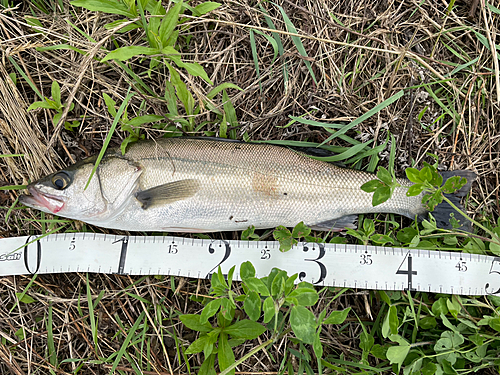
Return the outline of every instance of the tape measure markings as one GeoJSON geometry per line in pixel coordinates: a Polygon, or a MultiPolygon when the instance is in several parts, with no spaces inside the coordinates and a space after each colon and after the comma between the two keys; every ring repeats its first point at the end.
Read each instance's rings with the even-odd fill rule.
{"type": "Polygon", "coordinates": [[[90,233],[66,233],[46,236],[40,239],[34,236],[0,239],[0,276],[15,275],[31,273],[91,272],[139,275],[149,274],[208,277],[220,267],[225,274],[235,264],[237,272],[241,263],[248,260],[253,263],[258,277],[267,276],[273,267],[285,270],[290,274],[299,274],[298,280],[308,281],[316,285],[370,289],[425,291],[451,294],[455,293],[472,295],[493,294],[500,295],[500,257],[487,256],[479,254],[400,248],[337,244],[299,243],[286,253],[279,252],[279,243],[272,241],[213,240],[164,236],[125,236],[90,233]]]}

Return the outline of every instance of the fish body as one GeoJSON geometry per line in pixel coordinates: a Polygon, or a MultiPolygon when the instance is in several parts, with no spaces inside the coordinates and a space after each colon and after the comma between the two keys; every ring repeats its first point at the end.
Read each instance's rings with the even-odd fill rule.
{"type": "Polygon", "coordinates": [[[338,167],[332,164],[310,158],[303,154],[287,148],[266,144],[255,144],[195,138],[164,138],[154,141],[143,141],[130,145],[124,156],[119,149],[111,149],[105,154],[86,190],[85,188],[97,157],[87,158],[65,169],[48,176],[28,186],[29,195],[20,196],[21,203],[40,210],[107,228],[134,231],[206,232],[243,230],[252,225],[258,228],[271,228],[280,225],[291,227],[302,221],[312,228],[322,230],[336,230],[354,226],[355,215],[363,213],[387,212],[414,218],[425,214],[426,210],[421,201],[421,196],[407,197],[406,192],[410,182],[403,179],[397,180],[402,186],[395,189],[392,198],[376,207],[372,207],[372,195],[361,190],[360,186],[374,178],[372,174],[338,167]]]}

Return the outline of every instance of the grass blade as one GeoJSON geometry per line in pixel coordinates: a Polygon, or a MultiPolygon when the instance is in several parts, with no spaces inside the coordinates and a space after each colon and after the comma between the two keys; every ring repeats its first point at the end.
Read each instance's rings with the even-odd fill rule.
{"type": "Polygon", "coordinates": [[[106,138],[104,142],[103,147],[100,152],[95,163],[86,185],[84,189],[86,189],[89,185],[91,180],[97,169],[99,164],[103,157],[110,142],[115,129],[129,101],[135,94],[130,92],[131,87],[129,87],[126,97],[119,108],[106,138]]]}
{"type": "Polygon", "coordinates": [[[346,132],[359,124],[372,116],[393,103],[399,99],[403,96],[404,92],[405,91],[401,90],[373,108],[344,127],[340,130],[334,133],[323,142],[320,144],[322,145],[341,135],[345,134],[346,132]]]}
{"type": "MultiPolygon", "coordinates": [[[[298,32],[282,7],[276,4],[273,4],[278,7],[281,13],[285,23],[287,30],[291,33],[298,34],[298,32]]],[[[296,36],[291,36],[292,40],[294,43],[300,55],[306,58],[310,58],[309,57],[304,47],[300,37],[296,36]]],[[[314,82],[317,84],[316,78],[311,66],[310,61],[304,59],[304,62],[310,73],[312,77],[314,82]]]]}
{"type": "Polygon", "coordinates": [[[250,40],[252,55],[256,72],[256,75],[258,80],[260,92],[262,93],[262,87],[260,78],[260,74],[258,60],[256,45],[253,29],[250,29],[250,40]]]}

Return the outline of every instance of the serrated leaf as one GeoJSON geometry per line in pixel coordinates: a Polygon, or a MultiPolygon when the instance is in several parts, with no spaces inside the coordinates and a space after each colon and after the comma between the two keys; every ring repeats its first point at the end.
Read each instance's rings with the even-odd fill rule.
{"type": "Polygon", "coordinates": [[[361,188],[364,191],[368,193],[372,193],[373,192],[378,188],[384,186],[384,184],[379,180],[376,179],[369,181],[362,185],[361,188]]]}
{"type": "Polygon", "coordinates": [[[162,53],[158,49],[154,48],[138,46],[129,46],[125,47],[121,47],[107,54],[100,62],[103,62],[114,59],[116,60],[123,61],[127,60],[135,56],[140,55],[152,55],[162,53]]]}

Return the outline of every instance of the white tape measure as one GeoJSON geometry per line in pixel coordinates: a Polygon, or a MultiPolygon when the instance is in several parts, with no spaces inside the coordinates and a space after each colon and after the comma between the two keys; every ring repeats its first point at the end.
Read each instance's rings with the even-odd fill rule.
{"type": "Polygon", "coordinates": [[[165,236],[123,236],[86,233],[66,233],[49,235],[39,239],[35,236],[0,239],[0,276],[72,272],[86,272],[140,275],[172,275],[199,278],[205,278],[216,272],[219,266],[225,274],[232,266],[236,266],[235,279],[239,279],[239,264],[251,260],[259,277],[267,276],[273,267],[287,271],[289,275],[299,273],[298,280],[307,281],[316,285],[365,289],[394,290],[406,290],[468,295],[500,294],[500,257],[454,252],[337,244],[300,243],[285,253],[280,252],[278,243],[273,241],[237,241],[193,239],[165,236]]]}

